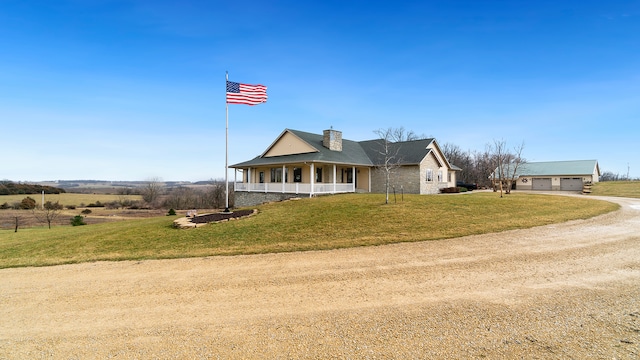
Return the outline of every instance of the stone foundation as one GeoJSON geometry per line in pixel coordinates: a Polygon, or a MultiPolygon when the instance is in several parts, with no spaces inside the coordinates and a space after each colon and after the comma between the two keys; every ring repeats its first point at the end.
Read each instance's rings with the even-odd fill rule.
{"type": "Polygon", "coordinates": [[[244,192],[237,191],[235,194],[234,201],[235,207],[246,207],[258,205],[263,203],[281,201],[291,199],[293,198],[308,197],[308,194],[304,195],[304,194],[276,193],[252,192],[244,192]]]}

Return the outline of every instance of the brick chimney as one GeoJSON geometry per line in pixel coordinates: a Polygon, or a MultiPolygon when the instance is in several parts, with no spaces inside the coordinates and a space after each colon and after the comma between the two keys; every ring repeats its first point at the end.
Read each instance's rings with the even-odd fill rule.
{"type": "Polygon", "coordinates": [[[323,130],[323,146],[333,151],[342,151],[342,132],[333,129],[323,130]]]}

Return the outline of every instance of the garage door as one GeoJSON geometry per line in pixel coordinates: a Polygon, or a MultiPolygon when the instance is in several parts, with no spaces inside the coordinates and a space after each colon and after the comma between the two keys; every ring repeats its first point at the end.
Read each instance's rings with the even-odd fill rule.
{"type": "Polygon", "coordinates": [[[581,191],[583,187],[583,185],[582,178],[561,178],[561,182],[560,184],[561,190],[566,191],[581,191]]]}
{"type": "Polygon", "coordinates": [[[547,191],[552,190],[552,179],[550,178],[533,178],[532,181],[532,189],[535,190],[545,190],[547,191]]]}

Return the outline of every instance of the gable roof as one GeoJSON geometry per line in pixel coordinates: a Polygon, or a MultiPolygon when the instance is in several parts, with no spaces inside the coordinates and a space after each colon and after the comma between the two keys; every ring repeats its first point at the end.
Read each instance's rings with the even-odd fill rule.
{"type": "MultiPolygon", "coordinates": [[[[381,152],[384,140],[378,139],[358,142],[342,138],[342,151],[333,151],[323,146],[323,135],[290,129],[285,129],[267,149],[260,155],[251,160],[229,166],[235,168],[274,165],[282,165],[291,163],[314,162],[333,163],[349,165],[376,166],[384,163],[384,156],[381,152]],[[278,156],[265,156],[269,151],[286,133],[292,134],[315,150],[312,152],[291,154],[278,156]]],[[[419,165],[426,155],[435,151],[427,147],[436,141],[432,138],[426,139],[390,143],[390,154],[399,154],[396,160],[400,165],[419,165]]],[[[452,167],[447,160],[442,157],[446,166],[452,167]]],[[[435,156],[437,160],[440,156],[435,156]]],[[[435,148],[439,149],[436,144],[435,148]]]]}
{"type": "Polygon", "coordinates": [[[590,175],[595,173],[600,176],[600,172],[597,160],[576,160],[574,161],[563,161],[541,162],[528,162],[520,165],[516,173],[517,176],[561,176],[559,175],[575,176],[590,175]]]}
{"type": "MultiPolygon", "coordinates": [[[[275,149],[275,148],[279,142],[284,141],[283,139],[288,137],[286,136],[291,136],[299,140],[303,144],[308,148],[303,151],[299,151],[296,153],[318,152],[317,148],[301,138],[296,134],[299,132],[293,130],[285,129],[274,141],[259,157],[266,157],[279,156],[277,155],[270,155],[271,151],[275,149]]],[[[278,154],[281,155],[292,155],[290,154],[278,154]]]]}
{"type": "MultiPolygon", "coordinates": [[[[356,165],[373,166],[373,164],[358,142],[342,139],[342,151],[333,151],[323,146],[323,135],[316,134],[290,129],[286,129],[278,138],[281,138],[284,132],[289,132],[315,149],[315,152],[268,157],[259,156],[251,160],[232,165],[233,168],[240,167],[267,165],[276,165],[299,162],[323,162],[336,163],[348,165],[356,165]]],[[[268,153],[268,150],[262,154],[268,153]]]]}
{"type": "MultiPolygon", "coordinates": [[[[426,148],[435,140],[433,139],[424,139],[420,140],[408,141],[401,142],[389,143],[389,154],[392,155],[397,154],[397,163],[404,165],[418,165],[431,150],[426,148]]],[[[379,165],[384,163],[384,155],[383,151],[384,143],[384,139],[374,139],[376,140],[361,141],[360,144],[374,165],[379,165]]]]}

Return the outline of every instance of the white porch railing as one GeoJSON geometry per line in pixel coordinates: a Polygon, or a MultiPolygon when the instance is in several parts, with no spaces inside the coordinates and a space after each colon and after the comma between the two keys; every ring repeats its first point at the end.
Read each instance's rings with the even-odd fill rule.
{"type": "Polygon", "coordinates": [[[313,189],[311,183],[244,183],[236,182],[234,185],[234,191],[253,192],[278,193],[311,194],[322,194],[345,193],[355,192],[355,188],[353,183],[320,183],[313,184],[313,189]]]}

